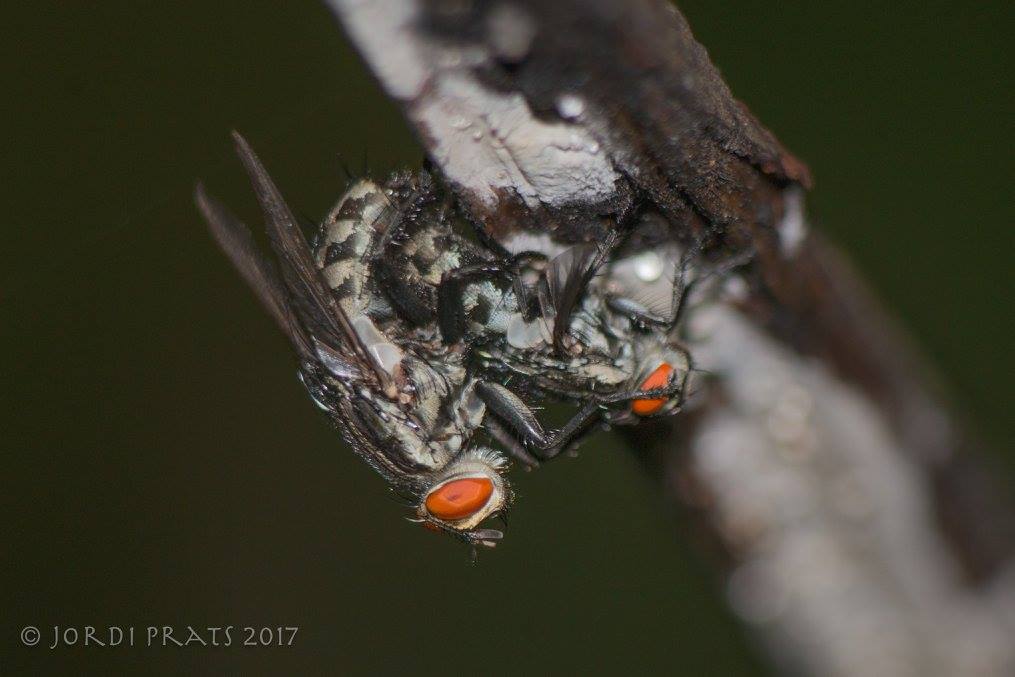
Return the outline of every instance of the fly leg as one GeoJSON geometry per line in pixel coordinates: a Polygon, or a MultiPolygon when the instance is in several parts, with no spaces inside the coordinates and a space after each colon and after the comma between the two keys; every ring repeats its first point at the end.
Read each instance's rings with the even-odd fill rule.
{"type": "Polygon", "coordinates": [[[686,281],[688,267],[693,257],[697,255],[700,248],[696,247],[687,251],[681,258],[681,262],[673,283],[673,294],[671,306],[671,316],[667,323],[670,332],[680,325],[687,307],[687,301],[691,294],[700,284],[713,277],[720,277],[749,262],[755,257],[755,251],[751,249],[739,253],[703,274],[695,276],[690,282],[686,281]]]}
{"type": "Polygon", "coordinates": [[[685,252],[681,259],[678,270],[673,282],[673,292],[670,317],[668,321],[668,329],[671,330],[680,324],[686,307],[686,301],[690,293],[696,285],[697,279],[688,284],[687,279],[687,270],[691,260],[697,253],[697,246],[685,252]]]}
{"type": "Polygon", "coordinates": [[[530,408],[508,388],[496,383],[479,382],[475,385],[477,393],[490,410],[518,434],[522,441],[541,460],[548,460],[553,458],[566,448],[595,420],[601,416],[601,405],[599,401],[591,401],[585,404],[560,430],[550,433],[544,429],[530,408]]]}
{"type": "Polygon", "coordinates": [[[510,455],[522,464],[528,469],[532,469],[539,466],[539,462],[511,432],[498,420],[496,416],[491,416],[484,419],[484,423],[491,437],[501,444],[510,455]]]}
{"type": "Polygon", "coordinates": [[[680,378],[672,380],[665,386],[649,389],[625,391],[597,398],[588,402],[560,429],[554,432],[546,432],[529,406],[509,389],[497,383],[477,382],[475,391],[495,416],[506,423],[521,439],[523,444],[519,445],[496,419],[486,419],[492,434],[517,458],[524,463],[534,455],[543,461],[552,459],[571,446],[586,432],[590,424],[603,415],[604,406],[640,399],[675,398],[677,408],[682,407],[685,401],[688,372],[680,378]],[[532,449],[532,456],[525,448],[532,449]]]}

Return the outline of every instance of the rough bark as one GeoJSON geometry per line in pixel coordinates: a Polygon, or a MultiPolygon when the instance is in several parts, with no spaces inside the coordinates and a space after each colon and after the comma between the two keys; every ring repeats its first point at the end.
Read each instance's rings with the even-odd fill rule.
{"type": "Polygon", "coordinates": [[[561,242],[597,239],[605,230],[648,219],[660,225],[656,239],[706,242],[705,256],[716,263],[750,249],[757,254],[751,268],[729,286],[722,300],[695,311],[690,327],[697,362],[716,375],[687,416],[633,430],[647,466],[678,505],[695,510],[703,527],[721,547],[733,610],[757,628],[783,666],[814,674],[1010,674],[1015,668],[1015,584],[1013,515],[913,351],[838,254],[807,227],[803,194],[810,185],[809,172],[732,95],[676,8],[661,0],[515,0],[462,2],[411,0],[328,0],[351,39],[389,94],[400,103],[430,156],[492,243],[511,249],[547,236],[561,242]]]}

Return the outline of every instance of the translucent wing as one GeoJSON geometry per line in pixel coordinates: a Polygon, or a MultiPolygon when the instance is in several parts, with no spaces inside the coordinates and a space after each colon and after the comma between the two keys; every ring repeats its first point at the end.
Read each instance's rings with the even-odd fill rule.
{"type": "Polygon", "coordinates": [[[267,233],[273,249],[281,264],[281,273],[301,320],[311,333],[321,341],[335,347],[345,347],[361,364],[368,365],[378,378],[383,390],[391,383],[389,374],[367,349],[333,294],[321,277],[306,239],[299,226],[296,218],[253,150],[239,133],[232,132],[238,154],[248,173],[265,217],[267,233]]]}
{"type": "Polygon", "coordinates": [[[602,245],[587,243],[576,245],[564,251],[549,262],[545,275],[549,296],[555,315],[553,331],[553,344],[558,353],[563,351],[563,339],[570,324],[571,316],[583,296],[588,284],[605,261],[618,239],[614,234],[602,245]]]}
{"type": "Polygon", "coordinates": [[[202,184],[198,183],[195,189],[195,203],[207,223],[213,238],[260,300],[262,304],[292,343],[301,358],[309,358],[314,356],[311,342],[299,321],[290,301],[288,290],[274,263],[262,254],[256,244],[248,227],[222,204],[207,194],[202,184]]]}

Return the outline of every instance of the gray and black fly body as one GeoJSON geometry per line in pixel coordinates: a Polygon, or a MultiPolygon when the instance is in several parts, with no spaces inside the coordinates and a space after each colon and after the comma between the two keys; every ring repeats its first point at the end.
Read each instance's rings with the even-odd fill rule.
{"type": "Polygon", "coordinates": [[[475,388],[488,407],[487,427],[516,458],[530,465],[552,458],[572,445],[595,424],[632,424],[645,417],[675,413],[682,405],[692,367],[691,357],[678,337],[684,297],[683,275],[674,281],[672,311],[666,318],[654,315],[630,297],[618,293],[619,287],[611,281],[608,264],[622,237],[618,233],[601,245],[581,244],[563,248],[550,259],[544,252],[528,251],[499,262],[453,271],[445,277],[439,298],[446,307],[438,313],[444,339],[465,342],[470,346],[471,366],[481,379],[475,388]],[[575,403],[579,410],[557,431],[544,430],[532,408],[549,400],[575,403]],[[499,309],[485,321],[470,321],[466,306],[485,292],[499,309]]]}
{"type": "Polygon", "coordinates": [[[309,240],[248,143],[236,134],[236,146],[263,209],[273,259],[262,255],[247,228],[198,186],[196,200],[217,241],[291,341],[299,362],[299,374],[310,395],[356,452],[416,508],[413,519],[476,544],[494,545],[502,533],[478,525],[504,511],[512,499],[503,455],[477,442],[482,429],[523,465],[534,466],[571,447],[598,424],[627,424],[680,411],[693,364],[678,335],[684,307],[686,260],[674,269],[670,313],[658,316],[645,308],[623,285],[626,260],[617,255],[623,235],[619,232],[600,244],[580,244],[510,255],[456,233],[454,198],[426,172],[396,174],[382,184],[363,178],[352,183],[309,240]],[[546,402],[576,403],[578,410],[560,430],[545,429],[534,412],[546,402]]]}
{"type": "Polygon", "coordinates": [[[398,492],[413,501],[417,520],[476,544],[493,545],[502,533],[478,527],[483,520],[504,510],[512,495],[503,473],[507,461],[494,450],[473,443],[474,433],[483,418],[484,406],[473,394],[464,354],[442,343],[437,332],[402,319],[376,285],[372,264],[403,218],[402,196],[364,179],[353,184],[322,224],[313,249],[273,181],[243,137],[235,135],[238,153],[249,174],[264,215],[274,260],[260,254],[248,228],[198,186],[195,199],[215,238],[291,342],[299,362],[299,376],[313,399],[332,421],[350,446],[398,492]]]}

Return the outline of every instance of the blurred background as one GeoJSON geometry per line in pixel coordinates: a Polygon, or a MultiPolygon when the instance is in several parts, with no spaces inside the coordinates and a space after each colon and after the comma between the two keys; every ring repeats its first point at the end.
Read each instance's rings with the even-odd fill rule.
{"type": "MultiPolygon", "coordinates": [[[[244,174],[230,147],[229,129],[240,129],[256,148],[295,208],[318,219],[342,190],[341,161],[379,173],[420,163],[420,151],[394,107],[382,96],[322,4],[306,3],[40,3],[7,8],[0,34],[4,151],[0,161],[4,243],[0,250],[0,349],[4,557],[0,673],[139,669],[149,674],[250,672],[367,673],[674,672],[746,675],[767,674],[748,637],[726,610],[721,587],[679,515],[667,514],[649,479],[602,434],[574,459],[512,477],[520,497],[504,544],[470,567],[467,549],[407,522],[381,482],[338,441],[298,384],[288,346],[206,234],[190,198],[197,177],[251,223],[261,223],[244,174]],[[300,626],[291,647],[48,648],[53,626],[189,626],[300,626]],[[41,646],[24,648],[17,635],[26,624],[44,629],[41,646]]],[[[991,461],[1009,481],[1015,472],[1011,334],[1012,113],[1011,3],[761,3],[718,3],[695,0],[678,3],[737,96],[813,170],[817,182],[809,202],[813,222],[846,249],[944,374],[955,400],[992,449],[991,461]]]]}

